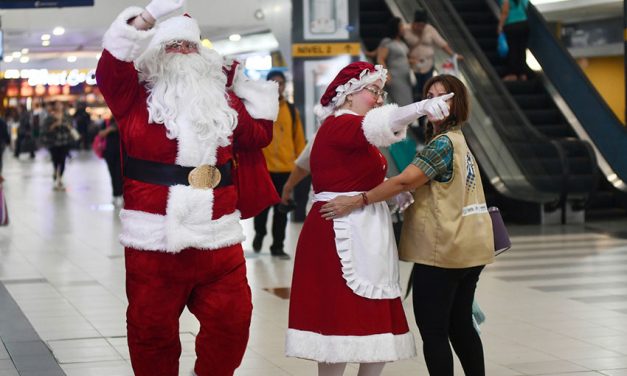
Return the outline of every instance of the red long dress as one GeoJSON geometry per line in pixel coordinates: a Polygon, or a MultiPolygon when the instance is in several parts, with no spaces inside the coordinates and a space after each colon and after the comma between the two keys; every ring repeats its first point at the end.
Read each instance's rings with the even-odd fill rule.
{"type": "MultiPolygon", "coordinates": [[[[336,249],[333,221],[323,220],[319,211],[324,202],[315,202],[309,213],[302,229],[297,246],[292,284],[286,350],[287,355],[329,363],[346,362],[371,362],[390,361],[415,356],[415,345],[407,323],[400,298],[388,299],[369,299],[355,294],[348,286],[342,275],[342,265],[336,249]]],[[[338,192],[367,191],[384,181],[387,167],[386,160],[376,147],[367,141],[362,128],[363,116],[344,114],[336,117],[332,115],[323,123],[316,136],[311,153],[311,172],[314,192],[338,192]]]]}

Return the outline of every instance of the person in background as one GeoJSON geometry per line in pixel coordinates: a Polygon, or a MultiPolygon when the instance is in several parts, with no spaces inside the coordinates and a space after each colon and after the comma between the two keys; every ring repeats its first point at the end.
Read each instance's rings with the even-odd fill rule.
{"type": "Polygon", "coordinates": [[[482,342],[473,324],[472,305],[479,276],[484,267],[494,260],[494,247],[491,220],[487,209],[478,167],[461,130],[469,115],[469,101],[466,86],[452,75],[438,75],[427,82],[424,93],[427,98],[446,98],[451,113],[440,119],[428,115],[430,133],[427,146],[416,155],[412,163],[399,174],[360,195],[336,197],[319,210],[323,217],[329,220],[343,217],[354,211],[363,210],[371,205],[395,196],[404,191],[414,191],[414,203],[405,212],[399,251],[401,260],[413,262],[412,281],[414,314],[423,342],[423,351],[429,374],[433,376],[453,376],[454,365],[451,344],[467,376],[485,376],[485,368],[482,342]]]}
{"type": "Polygon", "coordinates": [[[408,58],[408,48],[401,38],[401,34],[403,26],[400,18],[394,17],[387,22],[387,36],[381,41],[377,50],[377,64],[379,64],[388,71],[388,79],[386,86],[390,96],[389,101],[400,106],[406,105],[412,102],[412,94],[411,71],[408,58]]]}
{"type": "Polygon", "coordinates": [[[81,137],[79,143],[79,150],[86,150],[90,148],[90,138],[88,134],[88,129],[91,122],[91,118],[89,114],[86,110],[86,103],[82,102],[76,102],[76,111],[73,116],[74,124],[81,137]]]}
{"type": "Polygon", "coordinates": [[[33,136],[33,131],[31,115],[24,104],[18,107],[18,112],[19,126],[17,130],[17,136],[14,153],[14,157],[18,159],[22,152],[29,152],[31,160],[35,158],[35,146],[33,136]]]}
{"type": "MultiPolygon", "coordinates": [[[[284,96],[286,81],[285,75],[280,71],[269,71],[267,79],[278,83],[279,89],[279,114],[273,125],[273,138],[271,143],[262,150],[264,155],[270,175],[277,192],[282,192],[285,183],[294,166],[294,162],[305,146],[304,132],[299,113],[292,103],[288,102],[284,96]]],[[[273,205],[272,236],[273,242],[270,247],[271,256],[283,259],[291,258],[284,250],[285,231],[287,223],[287,213],[279,209],[279,204],[273,205]]],[[[266,227],[267,218],[270,208],[267,208],[254,218],[255,234],[252,245],[255,252],[261,252],[263,240],[267,232],[266,227]]]]}
{"type": "Polygon", "coordinates": [[[44,128],[43,135],[44,143],[49,149],[53,166],[54,190],[63,191],[65,188],[63,181],[63,177],[65,170],[65,163],[68,156],[70,148],[74,143],[71,133],[72,125],[72,120],[69,115],[65,112],[63,103],[59,101],[53,103],[47,117],[44,121],[44,128]]]}
{"type": "Polygon", "coordinates": [[[529,27],[527,17],[528,0],[500,0],[500,12],[497,30],[497,35],[504,31],[509,49],[507,57],[507,70],[503,79],[506,81],[523,80],[527,80],[526,67],[526,52],[529,35],[529,27]]]}
{"type": "MultiPolygon", "coordinates": [[[[347,217],[338,217],[331,223],[325,221],[320,212],[322,205],[337,195],[365,191],[382,182],[386,175],[387,162],[378,149],[404,138],[407,126],[422,114],[428,113],[442,117],[447,108],[443,97],[401,107],[394,104],[383,106],[385,94],[383,87],[388,73],[383,67],[364,62],[355,62],[344,67],[326,89],[315,112],[323,122],[313,141],[309,162],[315,194],[314,203],[308,214],[299,238],[296,252],[290,300],[289,323],[286,338],[286,355],[318,361],[318,374],[322,376],[342,375],[348,362],[360,363],[358,376],[376,376],[381,374],[385,363],[415,356],[415,343],[407,324],[400,298],[401,291],[398,272],[398,258],[387,205],[381,204],[347,217]]],[[[293,179],[306,172],[305,164],[297,166],[293,179]]]]}
{"type": "Polygon", "coordinates": [[[103,157],[106,161],[111,180],[113,200],[112,201],[113,205],[117,207],[121,207],[123,202],[122,193],[123,184],[122,183],[122,169],[121,160],[120,139],[118,126],[113,115],[108,120],[104,122],[104,128],[98,134],[99,137],[103,137],[106,141],[103,157]]]}
{"type": "Polygon", "coordinates": [[[10,145],[10,140],[11,142],[10,135],[8,129],[8,124],[4,120],[4,119],[0,117],[0,185],[4,180],[2,175],[3,165],[3,158],[4,152],[7,146],[10,145]]]}
{"type": "Polygon", "coordinates": [[[409,61],[416,78],[416,82],[413,88],[413,100],[418,101],[422,99],[422,94],[425,83],[433,76],[435,60],[434,59],[436,45],[449,55],[460,60],[464,58],[460,55],[456,54],[450,47],[447,42],[439,33],[435,27],[428,23],[427,13],[423,10],[417,10],[414,15],[414,19],[410,26],[405,26],[402,37],[409,47],[409,61]]]}

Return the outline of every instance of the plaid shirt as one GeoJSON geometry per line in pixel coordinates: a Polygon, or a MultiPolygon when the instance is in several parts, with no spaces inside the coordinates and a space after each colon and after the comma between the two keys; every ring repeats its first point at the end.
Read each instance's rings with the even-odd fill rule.
{"type": "Polygon", "coordinates": [[[447,136],[442,136],[426,145],[416,156],[412,162],[416,166],[421,169],[430,180],[435,180],[439,182],[444,182],[448,181],[452,178],[453,170],[453,144],[447,136]]]}

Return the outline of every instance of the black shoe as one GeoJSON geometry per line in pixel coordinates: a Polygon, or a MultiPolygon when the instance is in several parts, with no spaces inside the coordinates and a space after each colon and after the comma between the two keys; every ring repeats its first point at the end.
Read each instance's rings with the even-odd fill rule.
{"type": "Polygon", "coordinates": [[[277,258],[283,260],[290,260],[291,258],[291,256],[283,251],[282,250],[277,252],[272,252],[272,254],[271,254],[273,258],[277,258]]]}
{"type": "Polygon", "coordinates": [[[253,240],[252,244],[253,250],[255,253],[259,253],[261,250],[264,235],[262,235],[256,234],[253,240]]]}

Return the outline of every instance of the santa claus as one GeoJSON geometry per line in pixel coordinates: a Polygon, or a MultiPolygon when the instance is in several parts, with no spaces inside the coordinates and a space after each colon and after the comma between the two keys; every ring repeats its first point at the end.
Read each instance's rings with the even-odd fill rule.
{"type": "Polygon", "coordinates": [[[186,306],[200,320],[200,330],[196,338],[197,360],[193,371],[198,375],[231,375],[240,363],[246,347],[252,308],[241,242],[245,239],[239,219],[252,216],[279,200],[266,171],[261,151],[272,139],[272,125],[278,110],[278,91],[275,83],[248,81],[235,64],[224,66],[221,55],[202,46],[198,24],[188,16],[165,17],[181,9],[184,0],[153,0],[146,8],[132,7],[122,11],[103,37],[104,50],[97,69],[98,85],[120,128],[124,180],[124,208],[120,213],[122,224],[121,242],[125,247],[128,341],[132,365],[136,375],[178,375],[181,349],[179,338],[179,316],[186,306]]]}

